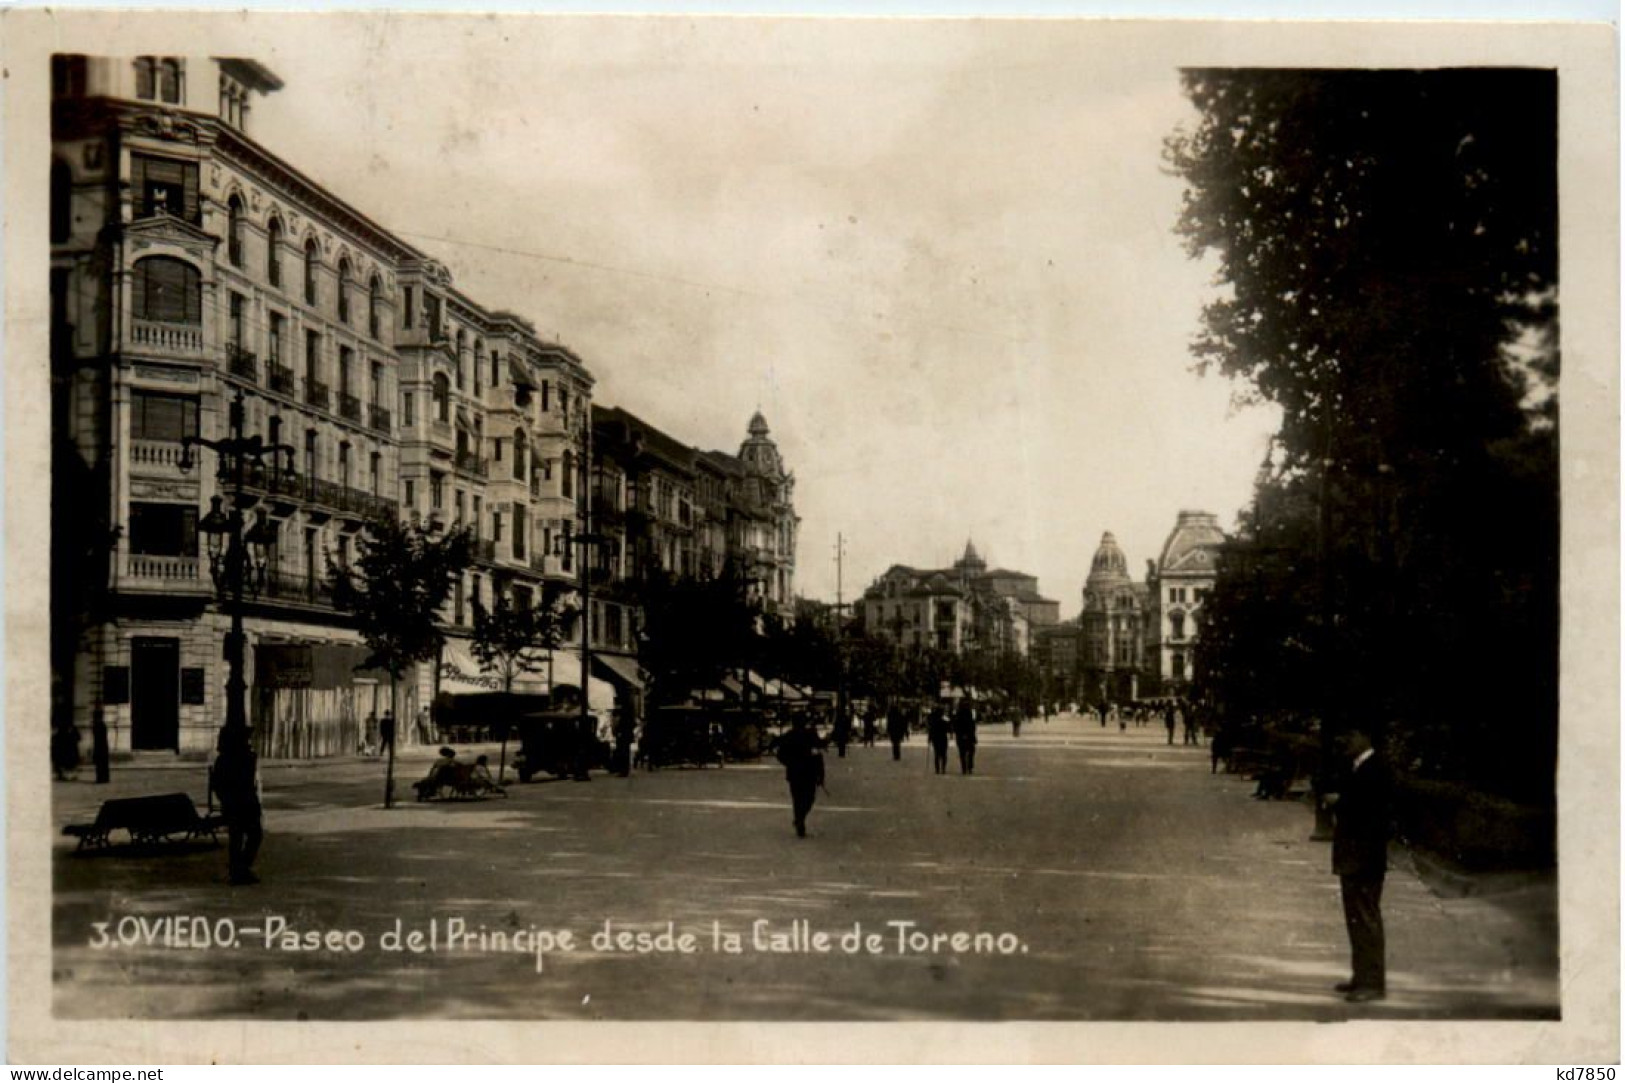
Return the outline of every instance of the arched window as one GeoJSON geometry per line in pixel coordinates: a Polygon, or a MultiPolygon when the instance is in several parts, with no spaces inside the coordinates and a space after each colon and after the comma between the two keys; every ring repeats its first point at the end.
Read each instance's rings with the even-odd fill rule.
{"type": "Polygon", "coordinates": [[[305,244],[304,271],[304,299],[307,304],[316,305],[318,296],[317,283],[320,260],[319,246],[315,238],[310,238],[305,244]]]}
{"type": "Polygon", "coordinates": [[[348,324],[350,317],[349,292],[350,292],[351,266],[348,258],[341,258],[338,267],[337,302],[337,311],[339,322],[348,324]]]}
{"type": "Polygon", "coordinates": [[[527,439],[523,429],[516,429],[513,440],[513,475],[515,479],[524,480],[526,473],[526,462],[527,439]]]}
{"type": "Polygon", "coordinates": [[[228,200],[227,209],[227,225],[228,259],[232,266],[241,268],[243,264],[243,236],[244,228],[242,199],[234,193],[228,200]]]}
{"type": "Polygon", "coordinates": [[[67,163],[59,158],[52,161],[50,197],[50,238],[53,243],[64,242],[71,238],[72,226],[72,173],[67,163]]]}
{"type": "Polygon", "coordinates": [[[282,285],[281,263],[280,254],[283,230],[279,219],[273,216],[269,221],[267,227],[267,257],[266,270],[269,283],[276,288],[282,285]]]}
{"type": "Polygon", "coordinates": [[[432,390],[436,419],[444,423],[450,421],[450,389],[449,382],[444,373],[434,373],[432,390]]]}
{"type": "Polygon", "coordinates": [[[202,319],[200,272],[189,263],[169,257],[153,256],[135,262],[133,278],[133,302],[135,318],[160,322],[199,325],[202,319]]]}
{"type": "Polygon", "coordinates": [[[574,459],[572,452],[566,449],[562,458],[562,495],[568,499],[574,496],[574,486],[573,481],[574,471],[573,467],[574,459]]]}
{"type": "Polygon", "coordinates": [[[159,89],[161,98],[165,103],[179,104],[182,100],[182,84],[183,72],[179,61],[174,59],[164,59],[159,66],[159,89]]]}
{"type": "Polygon", "coordinates": [[[138,57],[134,62],[135,76],[135,94],[137,98],[144,100],[156,100],[155,83],[155,73],[156,65],[153,57],[138,57]]]}
{"type": "Polygon", "coordinates": [[[381,279],[375,274],[370,278],[368,290],[368,330],[370,337],[376,340],[381,339],[381,324],[382,286],[381,279]]]}

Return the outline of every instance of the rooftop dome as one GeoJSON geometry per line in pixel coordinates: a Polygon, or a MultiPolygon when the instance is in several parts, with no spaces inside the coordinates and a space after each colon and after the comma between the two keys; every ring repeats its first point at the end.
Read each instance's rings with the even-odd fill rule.
{"type": "Polygon", "coordinates": [[[1196,510],[1181,510],[1176,523],[1163,548],[1159,569],[1161,574],[1185,572],[1212,572],[1215,566],[1217,549],[1224,544],[1225,538],[1214,514],[1196,510]]]}
{"type": "Polygon", "coordinates": [[[1110,531],[1104,533],[1092,561],[1087,586],[1093,588],[1129,581],[1126,558],[1110,531]]]}
{"type": "Polygon", "coordinates": [[[778,449],[769,436],[769,428],[761,412],[757,411],[752,417],[748,426],[748,436],[741,446],[739,457],[748,467],[756,472],[774,477],[781,476],[784,472],[778,449]]]}

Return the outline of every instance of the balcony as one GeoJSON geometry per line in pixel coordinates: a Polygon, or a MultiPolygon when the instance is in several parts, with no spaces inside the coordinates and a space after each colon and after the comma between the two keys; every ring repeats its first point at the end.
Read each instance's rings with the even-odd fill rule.
{"type": "Polygon", "coordinates": [[[266,571],[260,595],[262,599],[294,602],[329,607],[333,605],[331,587],[325,575],[313,575],[276,569],[266,571]]]}
{"type": "Polygon", "coordinates": [[[131,439],[129,446],[129,459],[131,468],[149,473],[155,471],[166,474],[172,470],[178,473],[182,449],[179,441],[131,439]]]}
{"type": "Polygon", "coordinates": [[[471,542],[471,552],[474,560],[494,564],[496,557],[494,540],[474,538],[471,542]]]}
{"type": "Polygon", "coordinates": [[[361,402],[357,396],[341,390],[337,395],[339,415],[346,420],[360,424],[362,415],[361,402]]]}
{"type": "Polygon", "coordinates": [[[369,425],[373,430],[387,434],[392,431],[392,420],[391,411],[387,408],[373,403],[369,408],[369,425]]]}
{"type": "Polygon", "coordinates": [[[201,325],[178,324],[137,319],[131,319],[131,342],[133,346],[160,352],[201,354],[204,349],[204,339],[201,325]]]}
{"type": "Polygon", "coordinates": [[[295,393],[295,380],[293,370],[289,367],[278,364],[273,361],[269,361],[266,366],[267,372],[267,382],[271,391],[292,397],[295,393]]]}
{"type": "Polygon", "coordinates": [[[241,377],[256,383],[259,378],[257,357],[254,353],[243,348],[240,343],[228,342],[225,349],[228,371],[233,375],[241,377]]]}
{"type": "Polygon", "coordinates": [[[489,462],[469,451],[463,450],[457,450],[454,459],[455,468],[459,471],[472,476],[483,479],[489,477],[489,462]]]}
{"type": "Polygon", "coordinates": [[[129,554],[126,559],[125,576],[120,589],[147,589],[168,593],[194,591],[206,593],[213,591],[208,579],[199,577],[199,559],[194,556],[180,556],[129,554]]]}
{"type": "Polygon", "coordinates": [[[398,505],[396,501],[334,482],[269,469],[262,465],[249,464],[245,467],[244,487],[249,490],[293,499],[359,518],[395,518],[398,514],[398,505]]]}
{"type": "Polygon", "coordinates": [[[305,388],[305,402],[320,409],[326,410],[330,408],[330,395],[328,386],[320,381],[307,378],[305,388]]]}

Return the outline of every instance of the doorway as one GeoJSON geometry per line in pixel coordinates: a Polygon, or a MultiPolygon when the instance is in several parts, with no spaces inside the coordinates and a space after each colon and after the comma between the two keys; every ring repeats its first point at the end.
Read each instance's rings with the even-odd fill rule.
{"type": "Polygon", "coordinates": [[[179,706],[180,691],[179,672],[180,642],[176,638],[134,637],[132,642],[131,685],[131,748],[137,750],[178,750],[179,706]]]}

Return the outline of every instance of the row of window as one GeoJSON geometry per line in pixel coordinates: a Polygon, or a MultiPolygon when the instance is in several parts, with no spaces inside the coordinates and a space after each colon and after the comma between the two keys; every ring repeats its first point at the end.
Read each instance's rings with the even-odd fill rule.
{"type": "MultiPolygon", "coordinates": [[[[245,265],[245,242],[246,226],[242,198],[234,193],[227,201],[227,259],[232,266],[242,270],[245,265]]],[[[267,238],[265,276],[270,286],[281,290],[285,286],[283,268],[284,230],[280,218],[273,215],[267,223],[267,238]]],[[[320,273],[322,266],[320,246],[313,236],[304,243],[302,265],[302,298],[307,305],[314,307],[320,304],[320,273]]],[[[351,325],[355,309],[353,301],[357,285],[352,264],[348,256],[342,256],[337,266],[336,311],[338,321],[347,326],[351,325]]],[[[383,309],[384,293],[381,277],[375,273],[368,279],[365,302],[367,334],[376,341],[383,341],[383,309]]]]}

